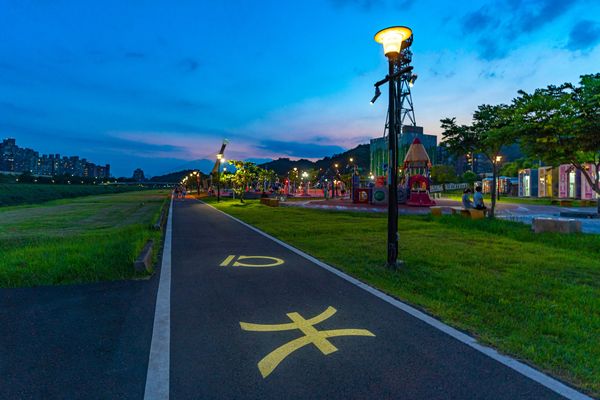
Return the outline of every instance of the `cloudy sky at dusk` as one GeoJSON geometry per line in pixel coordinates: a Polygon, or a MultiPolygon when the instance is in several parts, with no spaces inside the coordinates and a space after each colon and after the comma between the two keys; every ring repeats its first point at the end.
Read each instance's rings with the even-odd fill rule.
{"type": "Polygon", "coordinates": [[[576,82],[581,74],[600,72],[600,3],[596,0],[500,0],[469,2],[385,0],[223,1],[66,1],[0,0],[0,137],[16,137],[17,144],[46,153],[77,154],[98,163],[111,163],[114,176],[128,175],[139,166],[150,176],[172,171],[196,159],[213,158],[223,138],[230,139],[227,158],[322,158],[382,135],[386,109],[385,98],[370,106],[374,82],[384,77],[387,66],[381,47],[372,40],[379,29],[392,25],[405,25],[414,29],[413,64],[419,77],[413,91],[417,122],[429,133],[439,133],[439,119],[452,115],[466,123],[477,104],[509,102],[519,89],[530,90],[553,83],[576,82]]]}

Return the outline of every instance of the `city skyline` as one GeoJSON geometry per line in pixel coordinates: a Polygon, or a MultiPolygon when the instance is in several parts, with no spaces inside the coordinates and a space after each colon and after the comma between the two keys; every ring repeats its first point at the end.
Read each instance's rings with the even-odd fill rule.
{"type": "Polygon", "coordinates": [[[19,146],[15,138],[5,138],[0,143],[0,174],[5,173],[30,173],[35,176],[55,177],[56,176],[69,176],[87,178],[96,178],[107,179],[111,177],[110,164],[98,165],[76,155],[66,156],[59,153],[43,154],[31,148],[19,146]]]}
{"type": "Polygon", "coordinates": [[[454,116],[465,124],[479,103],[509,103],[519,89],[530,91],[551,84],[578,81],[579,75],[596,72],[600,54],[600,3],[583,0],[568,2],[544,0],[490,2],[484,1],[460,5],[436,2],[330,0],[281,5],[272,1],[252,5],[241,2],[223,4],[187,3],[174,8],[158,1],[143,7],[109,2],[103,4],[66,2],[51,4],[4,1],[1,17],[0,68],[0,136],[18,138],[20,143],[44,153],[62,152],[110,162],[114,176],[129,176],[139,166],[150,176],[172,171],[196,159],[213,159],[223,138],[229,139],[228,158],[263,159],[283,157],[315,159],[343,151],[382,135],[386,111],[385,100],[370,106],[374,83],[386,74],[386,60],[372,36],[378,29],[397,24],[410,26],[415,34],[413,64],[419,77],[413,90],[417,122],[427,133],[440,134],[439,119],[454,116]]]}

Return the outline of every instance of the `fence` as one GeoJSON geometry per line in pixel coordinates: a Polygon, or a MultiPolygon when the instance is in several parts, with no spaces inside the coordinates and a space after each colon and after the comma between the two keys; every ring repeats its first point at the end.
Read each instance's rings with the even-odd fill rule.
{"type": "Polygon", "coordinates": [[[430,192],[433,193],[448,191],[465,189],[469,187],[469,183],[446,183],[448,184],[431,185],[430,188],[430,192]]]}

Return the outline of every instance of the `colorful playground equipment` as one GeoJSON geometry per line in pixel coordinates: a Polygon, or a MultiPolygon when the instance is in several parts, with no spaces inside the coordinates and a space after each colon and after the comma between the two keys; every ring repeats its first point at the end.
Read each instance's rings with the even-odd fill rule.
{"type": "Polygon", "coordinates": [[[426,207],[434,206],[436,203],[429,197],[430,181],[429,174],[431,166],[431,162],[426,150],[419,138],[415,138],[408,151],[404,160],[404,166],[405,178],[408,184],[408,197],[406,204],[410,206],[426,207]]]}

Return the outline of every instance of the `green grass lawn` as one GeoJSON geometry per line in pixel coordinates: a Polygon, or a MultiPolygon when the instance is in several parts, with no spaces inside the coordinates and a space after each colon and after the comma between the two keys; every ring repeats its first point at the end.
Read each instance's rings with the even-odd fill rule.
{"type": "Polygon", "coordinates": [[[451,325],[468,332],[483,342],[565,380],[596,396],[600,395],[600,236],[584,235],[533,234],[529,226],[502,220],[471,220],[450,216],[434,219],[430,216],[401,217],[399,221],[400,257],[407,265],[396,272],[385,269],[387,216],[382,214],[342,212],[285,207],[275,208],[263,206],[252,200],[243,205],[236,201],[224,201],[218,204],[208,199],[211,204],[394,296],[425,310],[451,325]]]}
{"type": "Polygon", "coordinates": [[[136,186],[114,185],[71,185],[49,184],[6,183],[4,184],[0,183],[0,207],[5,206],[11,206],[27,204],[36,204],[58,199],[72,198],[91,195],[95,195],[127,192],[141,190],[136,186]]]}
{"type": "MultiPolygon", "coordinates": [[[[167,200],[167,191],[155,190],[96,196],[91,196],[74,199],[53,201],[42,205],[9,207],[0,207],[0,287],[12,287],[65,284],[134,278],[146,274],[136,274],[132,264],[147,240],[152,238],[160,246],[161,233],[150,228],[157,219],[161,208],[167,200]]],[[[155,246],[155,256],[159,247],[155,246]]]]}

